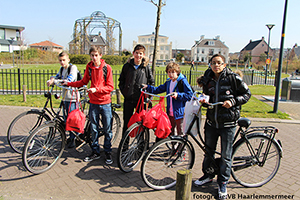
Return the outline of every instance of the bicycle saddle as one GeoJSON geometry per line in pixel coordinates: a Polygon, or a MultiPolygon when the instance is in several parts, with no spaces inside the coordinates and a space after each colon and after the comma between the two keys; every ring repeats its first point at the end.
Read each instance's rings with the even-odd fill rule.
{"type": "Polygon", "coordinates": [[[238,124],[241,128],[242,127],[248,128],[251,124],[251,121],[247,118],[241,118],[238,120],[238,124]]]}

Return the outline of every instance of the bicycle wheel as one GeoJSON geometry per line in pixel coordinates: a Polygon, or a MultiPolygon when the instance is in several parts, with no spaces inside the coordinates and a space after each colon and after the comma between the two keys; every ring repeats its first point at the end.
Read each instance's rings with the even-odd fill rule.
{"type": "Polygon", "coordinates": [[[25,144],[22,156],[23,163],[27,170],[35,174],[39,174],[44,172],[50,169],[58,160],[62,154],[64,149],[65,143],[65,133],[56,123],[52,122],[47,122],[38,128],[34,130],[34,131],[28,138],[25,144]]]}
{"type": "MultiPolygon", "coordinates": [[[[234,146],[232,160],[232,176],[235,180],[237,182],[243,186],[248,187],[260,187],[268,182],[274,177],[277,172],[280,165],[281,157],[281,152],[280,148],[277,143],[273,140],[271,142],[270,149],[265,162],[262,166],[253,155],[249,152],[249,146],[244,139],[240,139],[234,146]]],[[[262,133],[247,136],[250,144],[259,160],[261,162],[266,152],[268,141],[269,143],[269,137],[262,133]]]]}
{"type": "Polygon", "coordinates": [[[131,172],[140,162],[149,145],[149,130],[145,127],[143,126],[141,122],[137,122],[129,127],[126,131],[125,133],[125,137],[123,138],[119,144],[118,149],[117,155],[118,161],[117,159],[119,169],[124,172],[131,172]]]}
{"type": "MultiPolygon", "coordinates": [[[[111,144],[112,146],[115,142],[120,132],[121,127],[121,123],[120,119],[118,115],[115,111],[112,111],[112,128],[111,126],[112,130],[112,135],[111,144]]],[[[99,131],[100,129],[99,145],[103,147],[104,143],[104,137],[105,139],[104,134],[102,128],[103,127],[101,121],[101,117],[102,117],[100,114],[100,120],[99,122],[100,126],[99,131]]]]}
{"type": "Polygon", "coordinates": [[[145,156],[141,168],[141,174],[142,178],[146,185],[156,190],[167,189],[173,187],[176,183],[177,170],[182,170],[191,169],[194,163],[195,154],[192,146],[191,146],[185,141],[181,139],[175,139],[167,138],[155,144],[148,152],[145,156]],[[170,145],[172,148],[170,149],[170,145]]]}
{"type": "Polygon", "coordinates": [[[14,119],[9,126],[7,133],[7,139],[9,144],[14,151],[21,154],[23,150],[24,145],[29,134],[33,132],[33,130],[39,126],[44,122],[50,120],[50,117],[46,114],[40,111],[36,110],[29,110],[31,111],[27,111],[20,114],[15,118],[14,119]]]}

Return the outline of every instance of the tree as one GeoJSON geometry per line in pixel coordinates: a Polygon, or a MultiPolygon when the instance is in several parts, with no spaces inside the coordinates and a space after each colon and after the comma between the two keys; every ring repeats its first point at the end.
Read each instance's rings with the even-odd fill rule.
{"type": "Polygon", "coordinates": [[[183,57],[184,57],[184,54],[182,53],[178,53],[176,56],[176,61],[181,62],[183,57]]]}
{"type": "Polygon", "coordinates": [[[155,0],[150,0],[151,3],[157,7],[157,17],[155,31],[154,49],[153,56],[152,67],[152,71],[154,78],[155,76],[155,67],[156,63],[157,49],[157,42],[159,33],[160,21],[161,8],[166,5],[166,0],[163,1],[165,2],[161,2],[164,0],[158,0],[158,4],[155,0]]]}
{"type": "Polygon", "coordinates": [[[265,62],[267,58],[267,55],[263,53],[261,55],[260,53],[259,60],[260,61],[265,62]]]}
{"type": "Polygon", "coordinates": [[[251,63],[252,58],[250,54],[248,53],[246,53],[244,57],[244,62],[247,62],[249,60],[251,63]]]}

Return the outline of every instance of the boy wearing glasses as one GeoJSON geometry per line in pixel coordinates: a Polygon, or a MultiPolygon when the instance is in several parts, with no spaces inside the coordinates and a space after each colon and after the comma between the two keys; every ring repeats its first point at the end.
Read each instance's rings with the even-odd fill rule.
{"type": "MultiPolygon", "coordinates": [[[[218,138],[221,137],[221,159],[219,165],[220,170],[217,177],[218,191],[220,199],[227,199],[227,192],[226,185],[230,177],[231,169],[231,162],[232,148],[234,136],[236,130],[237,122],[240,116],[240,106],[245,103],[250,99],[251,95],[250,91],[248,87],[241,77],[231,71],[226,65],[224,56],[219,54],[214,54],[210,60],[210,68],[205,71],[204,76],[198,78],[196,82],[203,87],[203,93],[210,96],[209,102],[200,101],[203,103],[208,103],[223,102],[223,105],[214,106],[212,109],[207,109],[205,127],[204,125],[205,142],[208,146],[207,151],[210,156],[214,156],[214,151],[216,148],[218,138]]],[[[210,164],[211,160],[205,155],[202,166],[203,176],[194,182],[197,187],[213,181],[214,175],[209,173],[210,171],[210,164]]]]}

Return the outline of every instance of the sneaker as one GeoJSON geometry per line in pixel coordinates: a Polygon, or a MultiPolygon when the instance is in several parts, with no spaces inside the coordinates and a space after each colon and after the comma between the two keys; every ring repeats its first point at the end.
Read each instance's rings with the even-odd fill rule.
{"type": "Polygon", "coordinates": [[[110,152],[105,152],[106,158],[106,164],[108,164],[109,165],[113,163],[112,157],[110,152]]]}
{"type": "Polygon", "coordinates": [[[91,162],[92,161],[100,158],[100,154],[95,153],[93,152],[92,154],[84,159],[84,162],[91,162]]]}
{"type": "Polygon", "coordinates": [[[68,143],[68,148],[74,148],[75,146],[75,138],[70,139],[70,137],[68,143]]]}
{"type": "Polygon", "coordinates": [[[205,175],[203,176],[194,182],[195,185],[197,186],[201,186],[205,184],[210,183],[214,180],[213,179],[205,175]]]}
{"type": "Polygon", "coordinates": [[[218,189],[219,199],[221,199],[222,200],[227,198],[227,193],[226,182],[224,182],[220,184],[218,182],[218,189]]]}

